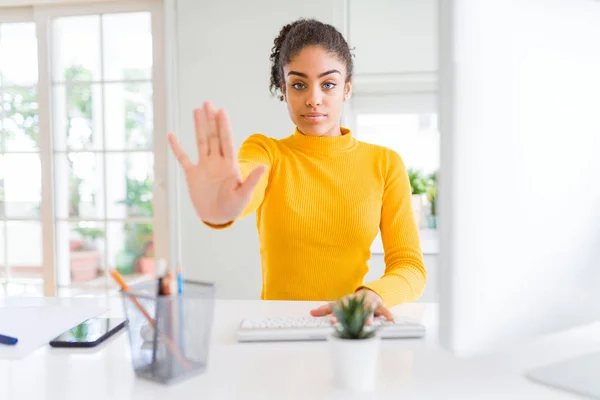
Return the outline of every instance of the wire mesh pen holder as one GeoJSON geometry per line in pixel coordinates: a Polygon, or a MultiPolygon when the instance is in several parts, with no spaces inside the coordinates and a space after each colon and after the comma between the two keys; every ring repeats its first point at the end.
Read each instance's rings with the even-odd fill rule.
{"type": "Polygon", "coordinates": [[[128,330],[133,368],[137,377],[166,384],[172,383],[204,372],[207,365],[214,310],[215,286],[211,283],[185,281],[183,294],[176,294],[168,296],[157,296],[157,282],[132,285],[129,291],[122,291],[125,314],[128,320],[128,330]]]}

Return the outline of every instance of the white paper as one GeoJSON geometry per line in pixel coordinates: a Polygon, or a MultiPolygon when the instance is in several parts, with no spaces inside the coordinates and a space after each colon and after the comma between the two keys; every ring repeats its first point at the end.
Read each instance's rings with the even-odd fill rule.
{"type": "Polygon", "coordinates": [[[0,344],[0,359],[19,359],[27,356],[37,349],[48,345],[51,340],[62,333],[74,327],[89,318],[95,317],[107,311],[107,306],[99,301],[90,299],[67,299],[49,298],[34,300],[16,298],[11,300],[0,302],[0,334],[18,338],[18,343],[12,346],[0,344]]]}

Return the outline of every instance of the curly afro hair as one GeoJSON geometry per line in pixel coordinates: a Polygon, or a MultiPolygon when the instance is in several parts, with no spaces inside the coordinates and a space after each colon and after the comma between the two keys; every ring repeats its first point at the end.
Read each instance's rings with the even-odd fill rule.
{"type": "Polygon", "coordinates": [[[287,64],[304,48],[308,46],[319,46],[332,54],[345,64],[347,73],[346,83],[353,77],[353,56],[350,48],[344,37],[334,26],[320,22],[314,19],[299,19],[283,27],[274,41],[274,45],[270,56],[271,64],[270,91],[274,95],[280,92],[279,98],[282,102],[284,98],[281,91],[284,86],[285,82],[283,74],[283,67],[287,64]]]}

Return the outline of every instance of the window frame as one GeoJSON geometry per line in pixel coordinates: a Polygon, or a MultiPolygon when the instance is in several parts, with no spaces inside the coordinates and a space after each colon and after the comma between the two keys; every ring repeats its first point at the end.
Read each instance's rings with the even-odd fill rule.
{"type": "MultiPolygon", "coordinates": [[[[11,23],[33,22],[33,10],[29,7],[18,7],[4,8],[0,7],[1,12],[0,17],[0,24],[11,23]]],[[[0,220],[3,224],[2,226],[3,232],[2,231],[3,242],[1,245],[3,249],[5,259],[0,260],[1,263],[5,264],[3,268],[8,269],[8,234],[7,236],[8,228],[8,221],[40,221],[41,224],[41,213],[39,218],[10,218],[4,215],[0,220]]],[[[3,148],[2,155],[13,152],[6,152],[6,148],[3,148]]],[[[3,92],[0,87],[0,99],[2,96],[3,92]]],[[[34,152],[26,152],[24,154],[30,154],[34,152]]],[[[4,143],[5,138],[1,138],[4,143]]],[[[40,150],[40,159],[41,157],[41,148],[40,150]]],[[[4,273],[8,273],[6,269],[4,273]]]]}
{"type": "MultiPolygon", "coordinates": [[[[42,185],[40,218],[42,230],[42,271],[44,296],[55,296],[57,291],[56,232],[54,169],[54,152],[52,142],[53,131],[52,120],[52,39],[51,22],[53,18],[94,14],[133,12],[150,12],[153,49],[152,87],[153,91],[153,144],[152,151],[154,155],[153,214],[154,248],[156,258],[170,259],[171,252],[168,184],[169,180],[167,137],[167,110],[165,25],[163,4],[162,0],[132,0],[115,2],[108,0],[93,1],[84,0],[76,4],[47,0],[35,0],[24,6],[21,1],[0,5],[2,12],[0,23],[21,22],[33,22],[36,27],[38,59],[38,104],[40,140],[39,150],[42,173],[42,185]]],[[[109,279],[108,270],[105,268],[105,279],[109,279]]],[[[105,249],[105,264],[108,262],[105,249]]],[[[5,217],[5,221],[13,220],[5,217]]]]}

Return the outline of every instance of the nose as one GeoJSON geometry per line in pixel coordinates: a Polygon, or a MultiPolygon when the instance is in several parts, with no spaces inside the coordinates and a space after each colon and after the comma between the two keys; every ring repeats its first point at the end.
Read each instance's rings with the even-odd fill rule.
{"type": "Polygon", "coordinates": [[[306,101],[306,106],[310,108],[316,108],[322,104],[322,94],[319,88],[314,88],[310,90],[309,89],[308,95],[306,101]]]}

